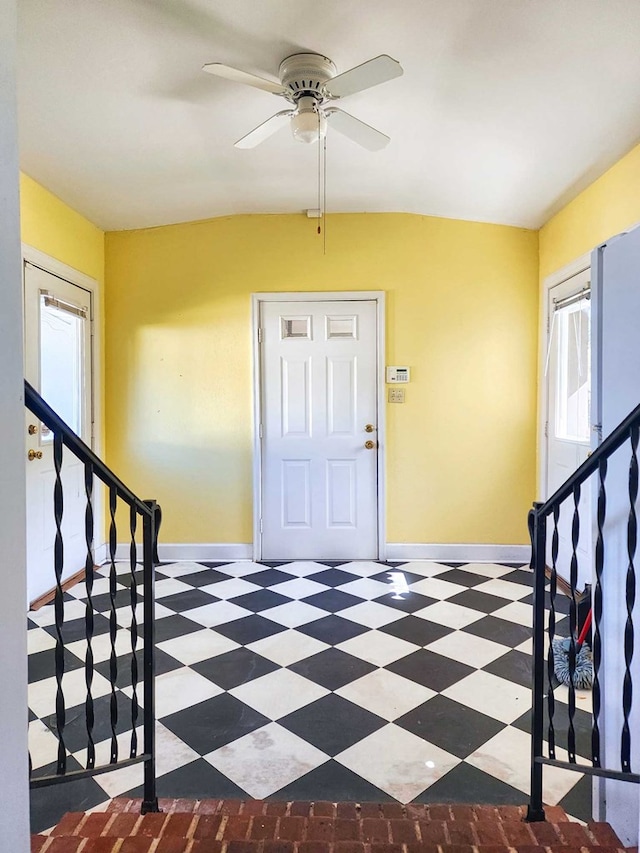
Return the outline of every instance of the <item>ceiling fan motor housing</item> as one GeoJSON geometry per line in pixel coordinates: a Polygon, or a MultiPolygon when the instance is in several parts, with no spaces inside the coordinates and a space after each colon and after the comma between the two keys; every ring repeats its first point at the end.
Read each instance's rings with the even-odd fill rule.
{"type": "Polygon", "coordinates": [[[324,89],[325,83],[336,75],[337,68],[330,59],[322,55],[311,53],[300,53],[287,57],[280,65],[279,74],[282,85],[288,90],[288,99],[296,103],[303,97],[313,97],[317,103],[321,103],[326,97],[324,89]]]}

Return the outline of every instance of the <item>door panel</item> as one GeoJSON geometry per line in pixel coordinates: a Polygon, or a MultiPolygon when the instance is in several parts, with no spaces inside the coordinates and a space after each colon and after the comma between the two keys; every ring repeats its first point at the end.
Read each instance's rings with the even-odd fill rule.
{"type": "MultiPolygon", "coordinates": [[[[24,282],[25,304],[25,377],[76,433],[89,444],[91,439],[91,400],[92,388],[91,363],[90,292],[29,264],[25,264],[24,282]]],[[[27,581],[29,602],[55,587],[54,561],[55,523],[53,507],[53,493],[56,476],[53,460],[53,441],[50,431],[26,410],[26,451],[33,450],[43,455],[26,463],[27,507],[27,581]]],[[[64,447],[61,475],[63,495],[62,535],[64,544],[62,580],[66,579],[84,568],[86,556],[84,517],[86,504],[83,465],[64,447]]]]}
{"type": "Polygon", "coordinates": [[[376,439],[376,433],[366,434],[365,425],[377,423],[377,306],[375,300],[263,303],[260,320],[263,337],[261,357],[262,430],[262,535],[261,550],[263,559],[372,559],[377,557],[377,441],[367,450],[364,442],[376,439]]]}

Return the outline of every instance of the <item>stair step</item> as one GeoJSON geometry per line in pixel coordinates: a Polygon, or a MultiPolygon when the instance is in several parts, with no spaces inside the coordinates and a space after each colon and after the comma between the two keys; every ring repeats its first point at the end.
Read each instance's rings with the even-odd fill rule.
{"type": "Polygon", "coordinates": [[[524,821],[525,807],[505,806],[368,803],[293,802],[285,803],[231,800],[161,800],[161,813],[140,814],[140,800],[119,799],[112,802],[107,812],[67,813],[48,836],[33,836],[32,853],[516,853],[613,853],[624,848],[608,824],[592,822],[586,826],[570,821],[562,809],[553,806],[547,809],[547,821],[529,824],[524,821]]]}

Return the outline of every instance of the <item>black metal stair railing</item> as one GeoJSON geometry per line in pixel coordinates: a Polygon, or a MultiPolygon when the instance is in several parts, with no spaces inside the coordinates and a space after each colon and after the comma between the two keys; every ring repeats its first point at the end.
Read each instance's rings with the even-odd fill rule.
{"type": "Polygon", "coordinates": [[[44,776],[31,775],[30,786],[36,788],[75,780],[139,763],[144,763],[143,813],[157,810],[156,781],[154,650],[154,577],[157,560],[157,534],[160,521],[160,509],[155,501],[139,499],[95,454],[50,407],[29,383],[25,381],[25,406],[52,432],[54,472],[53,509],[55,524],[54,560],[51,585],[55,586],[54,603],[55,631],[55,732],[58,742],[55,772],[44,776]],[[84,516],[86,605],[84,619],[86,647],[84,666],[86,693],[84,705],[86,733],[85,769],[69,769],[69,751],[65,742],[66,713],[65,692],[65,599],[63,585],[65,565],[63,528],[64,506],[63,469],[66,450],[84,465],[84,488],[86,503],[84,516]],[[97,722],[93,690],[94,668],[94,621],[93,590],[95,577],[94,558],[94,481],[96,477],[107,487],[109,512],[108,575],[110,605],[109,616],[109,665],[110,699],[109,705],[110,755],[108,763],[96,763],[95,733],[97,722]],[[117,540],[117,512],[119,500],[129,508],[129,605],[131,609],[131,623],[128,629],[119,628],[116,610],[117,581],[116,554],[117,540]],[[122,756],[118,738],[120,707],[117,699],[126,695],[116,688],[119,676],[116,646],[119,630],[128,630],[130,635],[131,662],[128,682],[131,690],[129,713],[130,737],[126,755],[122,756]],[[142,523],[142,591],[143,621],[141,627],[138,620],[139,548],[137,537],[139,519],[142,523]],[[139,750],[137,731],[140,714],[139,680],[140,676],[139,659],[142,655],[142,705],[143,745],[139,750]],[[142,649],[138,648],[141,633],[142,649]]]}
{"type": "Polygon", "coordinates": [[[633,692],[634,624],[633,613],[636,596],[637,507],[639,476],[637,451],[640,433],[640,404],[620,424],[560,488],[545,503],[535,503],[529,514],[534,579],[533,618],[533,700],[531,736],[531,791],[527,819],[533,821],[544,820],[543,795],[543,766],[549,765],[594,776],[639,783],[640,775],[632,766],[632,728],[631,723],[633,692]],[[591,649],[593,671],[590,732],[588,740],[578,723],[576,676],[577,662],[579,547],[581,531],[593,526],[595,546],[586,569],[593,575],[591,649]],[[560,638],[558,631],[560,545],[559,527],[562,510],[571,517],[568,589],[568,683],[559,696],[553,640],[560,638]],[[623,656],[622,677],[614,692],[608,689],[607,760],[603,754],[604,677],[607,652],[623,656]],[[581,489],[590,479],[596,490],[597,506],[593,523],[590,506],[585,519],[580,516],[581,489]],[[617,593],[609,598],[609,608],[614,607],[619,598],[624,600],[623,612],[608,613],[608,630],[604,630],[606,587],[617,593]],[[628,470],[625,484],[620,474],[625,445],[628,449],[628,470]],[[620,572],[617,557],[623,540],[625,544],[625,572],[620,572]],[[624,622],[619,642],[610,627],[624,622]],[[614,455],[617,474],[611,483],[611,459],[614,455]],[[610,758],[614,751],[619,757],[619,766],[605,766],[618,763],[610,758]],[[620,728],[612,735],[611,718],[620,728]],[[624,509],[620,508],[620,491],[624,491],[624,509]],[[615,500],[616,513],[606,511],[615,500]],[[579,727],[583,738],[578,749],[579,727]],[[545,634],[548,639],[548,650],[545,655],[545,634]],[[618,746],[611,748],[612,736],[618,746]]]}

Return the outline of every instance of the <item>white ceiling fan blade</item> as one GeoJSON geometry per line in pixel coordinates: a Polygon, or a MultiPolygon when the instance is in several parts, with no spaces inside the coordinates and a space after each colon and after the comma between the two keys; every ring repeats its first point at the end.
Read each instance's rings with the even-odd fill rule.
{"type": "Polygon", "coordinates": [[[211,63],[203,65],[202,70],[206,72],[234,82],[245,84],[277,95],[283,95],[286,91],[281,83],[269,80],[247,72],[219,63],[211,63]]]}
{"type": "Polygon", "coordinates": [[[399,62],[387,55],[380,55],[327,81],[326,90],[331,97],[342,98],[356,93],[400,76],[404,73],[399,62]]]}
{"type": "Polygon", "coordinates": [[[380,150],[388,144],[390,140],[388,136],[342,110],[335,108],[328,108],[326,112],[330,126],[361,146],[372,151],[380,150]]]}
{"type": "Polygon", "coordinates": [[[290,119],[294,112],[293,110],[287,110],[278,113],[271,117],[234,143],[236,148],[249,149],[255,147],[280,130],[284,125],[288,124],[290,119]]]}

